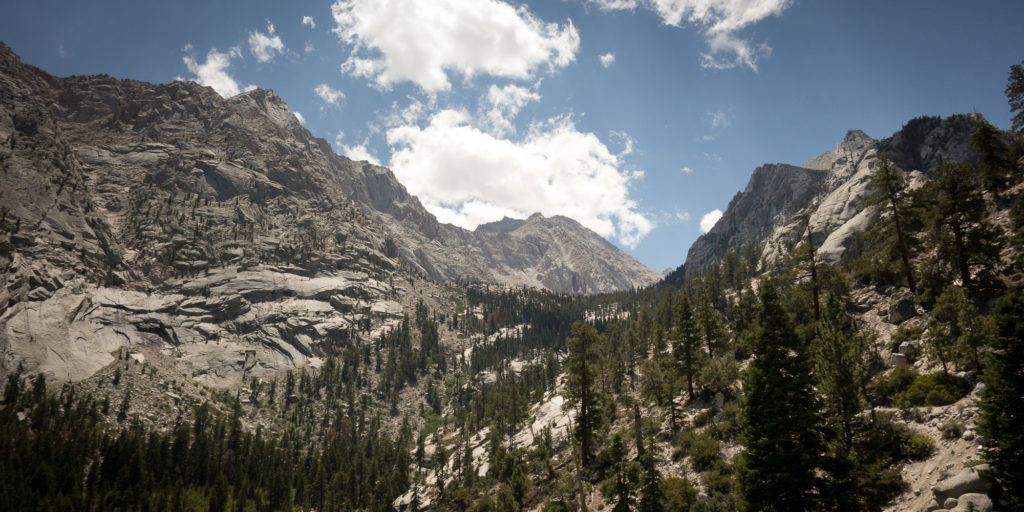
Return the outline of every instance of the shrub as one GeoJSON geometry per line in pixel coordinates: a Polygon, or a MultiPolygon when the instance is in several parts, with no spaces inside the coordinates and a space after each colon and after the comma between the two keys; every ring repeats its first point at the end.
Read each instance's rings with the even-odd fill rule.
{"type": "Polygon", "coordinates": [[[938,406],[951,404],[963,397],[970,391],[970,387],[966,380],[943,372],[937,372],[917,377],[906,389],[898,393],[895,399],[897,406],[917,406],[921,405],[938,406]]]}
{"type": "Polygon", "coordinates": [[[695,437],[689,448],[689,455],[696,471],[705,471],[712,468],[720,458],[721,444],[709,434],[703,433],[695,437]]]}
{"type": "Polygon", "coordinates": [[[740,430],[739,413],[739,407],[734,403],[729,403],[724,405],[717,418],[717,422],[712,425],[708,430],[711,435],[717,439],[724,441],[732,440],[737,436],[740,430]]]}
{"type": "Polygon", "coordinates": [[[920,326],[912,325],[903,325],[897,329],[897,331],[893,334],[891,339],[893,348],[897,347],[904,342],[920,338],[922,334],[922,330],[920,326]]]}
{"type": "Polygon", "coordinates": [[[945,439],[958,439],[963,435],[965,428],[963,422],[955,419],[949,419],[940,426],[939,429],[945,439]]]}
{"type": "Polygon", "coordinates": [[[913,460],[922,460],[928,458],[934,450],[934,443],[930,437],[924,435],[916,434],[908,438],[906,452],[908,457],[913,460]]]}
{"type": "Polygon", "coordinates": [[[686,479],[678,477],[665,477],[662,482],[662,488],[665,499],[666,510],[673,511],[688,511],[696,499],[698,492],[696,488],[686,479]]]}
{"type": "Polygon", "coordinates": [[[693,419],[693,424],[694,428],[701,428],[711,423],[713,419],[715,413],[714,409],[706,409],[696,415],[693,419]]]}
{"type": "Polygon", "coordinates": [[[889,373],[872,380],[868,385],[867,394],[870,402],[876,405],[891,405],[895,394],[903,390],[913,382],[918,377],[918,373],[910,366],[904,365],[894,369],[889,373]]]}

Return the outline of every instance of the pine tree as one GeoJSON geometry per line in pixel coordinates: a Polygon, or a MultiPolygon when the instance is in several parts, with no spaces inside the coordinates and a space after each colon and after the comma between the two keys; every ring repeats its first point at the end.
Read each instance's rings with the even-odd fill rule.
{"type": "Polygon", "coordinates": [[[1009,178],[1010,164],[1007,157],[1009,149],[999,130],[982,118],[975,122],[975,128],[970,137],[970,143],[978,151],[981,180],[986,189],[992,192],[997,201],[1000,193],[1006,189],[1010,182],[1009,178]]]}
{"type": "Polygon", "coordinates": [[[660,512],[664,510],[664,505],[665,497],[662,488],[662,478],[658,469],[652,453],[648,452],[640,460],[642,471],[640,493],[637,508],[637,512],[660,512]]]}
{"type": "Polygon", "coordinates": [[[857,331],[852,319],[847,315],[838,299],[834,295],[830,295],[826,303],[823,319],[817,329],[816,372],[819,381],[818,388],[825,398],[825,412],[829,422],[834,424],[841,435],[842,442],[846,451],[852,450],[853,442],[854,422],[863,405],[862,392],[867,379],[867,372],[863,359],[866,344],[864,339],[857,331]]]}
{"type": "Polygon", "coordinates": [[[1011,66],[1005,91],[1011,108],[1011,111],[1015,113],[1012,119],[1012,130],[1019,132],[1024,130],[1024,60],[1022,63],[1011,66]]]}
{"type": "Polygon", "coordinates": [[[1024,293],[1011,291],[999,299],[991,317],[995,333],[993,350],[989,353],[987,367],[981,378],[986,385],[979,404],[981,412],[978,424],[978,431],[984,439],[984,456],[991,466],[992,473],[1000,491],[996,494],[997,508],[1001,510],[1024,510],[1024,467],[1021,463],[1024,458],[1024,293]]]}
{"type": "Polygon", "coordinates": [[[898,257],[910,291],[916,294],[916,284],[911,264],[912,252],[915,247],[913,238],[906,232],[907,210],[907,183],[902,173],[885,155],[880,155],[878,169],[869,184],[875,193],[875,197],[869,200],[867,204],[884,204],[893,223],[883,222],[876,223],[876,238],[880,239],[875,243],[888,253],[889,258],[898,257]]]}
{"type": "Polygon", "coordinates": [[[626,458],[625,445],[620,434],[616,433],[613,437],[612,443],[609,449],[609,456],[615,481],[611,498],[615,500],[615,504],[613,508],[613,512],[629,512],[635,504],[635,500],[632,494],[633,485],[628,476],[626,466],[626,458]]]}
{"type": "Polygon", "coordinates": [[[572,336],[567,339],[569,352],[567,392],[567,405],[578,408],[576,434],[580,441],[583,466],[589,465],[592,457],[593,438],[600,424],[599,398],[595,385],[598,377],[599,363],[598,348],[603,344],[601,335],[589,324],[577,320],[572,326],[572,336]]]}
{"type": "Polygon", "coordinates": [[[968,164],[945,163],[936,170],[935,178],[920,189],[920,196],[925,204],[927,213],[925,219],[928,226],[927,242],[930,249],[934,249],[940,262],[952,270],[964,286],[970,286],[973,282],[971,269],[974,265],[983,264],[991,268],[998,256],[997,234],[986,223],[986,207],[972,167],[968,164]]]}
{"type": "Polygon", "coordinates": [[[696,312],[696,320],[708,352],[708,358],[711,359],[715,357],[715,351],[718,348],[725,333],[720,314],[713,306],[708,293],[705,292],[700,295],[696,312]]]}
{"type": "Polygon", "coordinates": [[[687,296],[684,293],[676,309],[676,326],[673,333],[673,356],[677,367],[686,378],[689,397],[691,401],[695,396],[693,380],[699,369],[700,355],[700,341],[698,329],[694,317],[694,313],[687,296]]]}
{"type": "Polygon", "coordinates": [[[816,510],[819,482],[815,472],[821,465],[824,450],[820,406],[814,393],[809,344],[797,335],[788,314],[783,307],[774,283],[764,282],[762,286],[758,325],[752,348],[755,357],[743,377],[745,394],[741,420],[740,442],[745,447],[736,466],[740,493],[740,509],[746,511],[795,511],[816,510]]]}

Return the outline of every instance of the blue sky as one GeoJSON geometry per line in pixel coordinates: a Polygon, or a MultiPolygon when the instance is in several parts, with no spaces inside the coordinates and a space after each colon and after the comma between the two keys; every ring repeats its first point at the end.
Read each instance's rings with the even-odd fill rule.
{"type": "Polygon", "coordinates": [[[439,219],[469,227],[505,216],[525,216],[535,211],[573,216],[657,271],[681,264],[707,213],[724,209],[758,164],[781,162],[799,164],[835,146],[848,129],[860,129],[877,138],[888,136],[913,117],[978,111],[999,127],[1008,128],[1010,114],[1003,91],[1009,66],[1024,60],[1024,2],[988,1],[630,0],[383,0],[200,2],[37,2],[7,2],[0,24],[0,38],[26,61],[58,76],[101,73],[156,82],[193,78],[227,96],[254,86],[275,90],[315,135],[330,140],[339,153],[389,166],[439,219]]]}

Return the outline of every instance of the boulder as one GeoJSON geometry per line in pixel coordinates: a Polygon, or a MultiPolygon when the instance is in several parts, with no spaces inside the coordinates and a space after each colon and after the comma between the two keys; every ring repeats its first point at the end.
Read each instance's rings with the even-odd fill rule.
{"type": "Polygon", "coordinates": [[[907,365],[909,361],[906,355],[899,353],[892,353],[890,359],[890,367],[896,368],[907,365]]]}
{"type": "Polygon", "coordinates": [[[916,357],[919,352],[920,343],[915,341],[907,341],[900,344],[898,348],[898,352],[910,358],[916,357]]]}
{"type": "Polygon", "coordinates": [[[958,500],[955,508],[950,509],[950,512],[992,512],[994,508],[993,502],[986,494],[978,493],[967,493],[960,496],[958,500]]]}
{"type": "Polygon", "coordinates": [[[917,315],[917,311],[913,300],[908,298],[904,298],[897,301],[890,306],[888,310],[888,316],[887,321],[892,324],[899,324],[917,315]]]}
{"type": "Polygon", "coordinates": [[[953,497],[950,497],[945,499],[943,503],[943,508],[948,509],[952,509],[956,507],[958,503],[957,499],[953,497]]]}
{"type": "Polygon", "coordinates": [[[926,512],[933,512],[942,508],[940,506],[938,503],[935,499],[932,499],[928,504],[926,508],[926,512]]]}
{"type": "Polygon", "coordinates": [[[969,493],[985,493],[987,487],[986,480],[980,472],[988,469],[988,465],[983,464],[978,466],[964,469],[956,475],[941,481],[932,487],[932,491],[935,496],[937,501],[943,501],[947,498],[952,497],[956,498],[969,493]]]}

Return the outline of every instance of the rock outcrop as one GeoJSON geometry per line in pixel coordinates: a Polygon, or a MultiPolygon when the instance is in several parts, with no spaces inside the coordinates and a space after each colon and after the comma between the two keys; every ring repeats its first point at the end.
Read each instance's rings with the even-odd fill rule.
{"type": "Polygon", "coordinates": [[[745,190],[735,196],[716,225],[691,246],[684,265],[671,274],[666,281],[675,284],[682,283],[688,273],[702,271],[724,255],[729,248],[738,249],[752,243],[760,248],[763,262],[779,261],[801,237],[803,228],[793,216],[800,211],[807,211],[820,259],[835,262],[848,250],[856,235],[865,231],[878,215],[877,209],[865,204],[870,195],[869,183],[876,170],[879,154],[885,154],[907,174],[911,189],[920,186],[930,171],[944,162],[971,162],[977,157],[968,140],[978,114],[944,118],[924,117],[910,121],[897,133],[886,139],[876,140],[859,130],[850,130],[836,148],[810,160],[802,168],[779,164],[762,166],[755,170],[745,190]]]}
{"type": "Polygon", "coordinates": [[[152,84],[102,75],[56,78],[21,62],[6,46],[0,46],[0,375],[21,365],[59,380],[82,380],[113,360],[111,353],[131,344],[170,350],[193,377],[214,385],[306,364],[334,347],[365,342],[397,324],[414,302],[407,292],[427,278],[437,282],[479,282],[538,287],[566,293],[594,293],[647,285],[660,277],[573,220],[557,217],[503,222],[504,228],[470,231],[438,222],[385,168],[335,155],[327,141],[313,137],[273,92],[257,89],[225,100],[210,88],[187,82],[152,84]]]}

